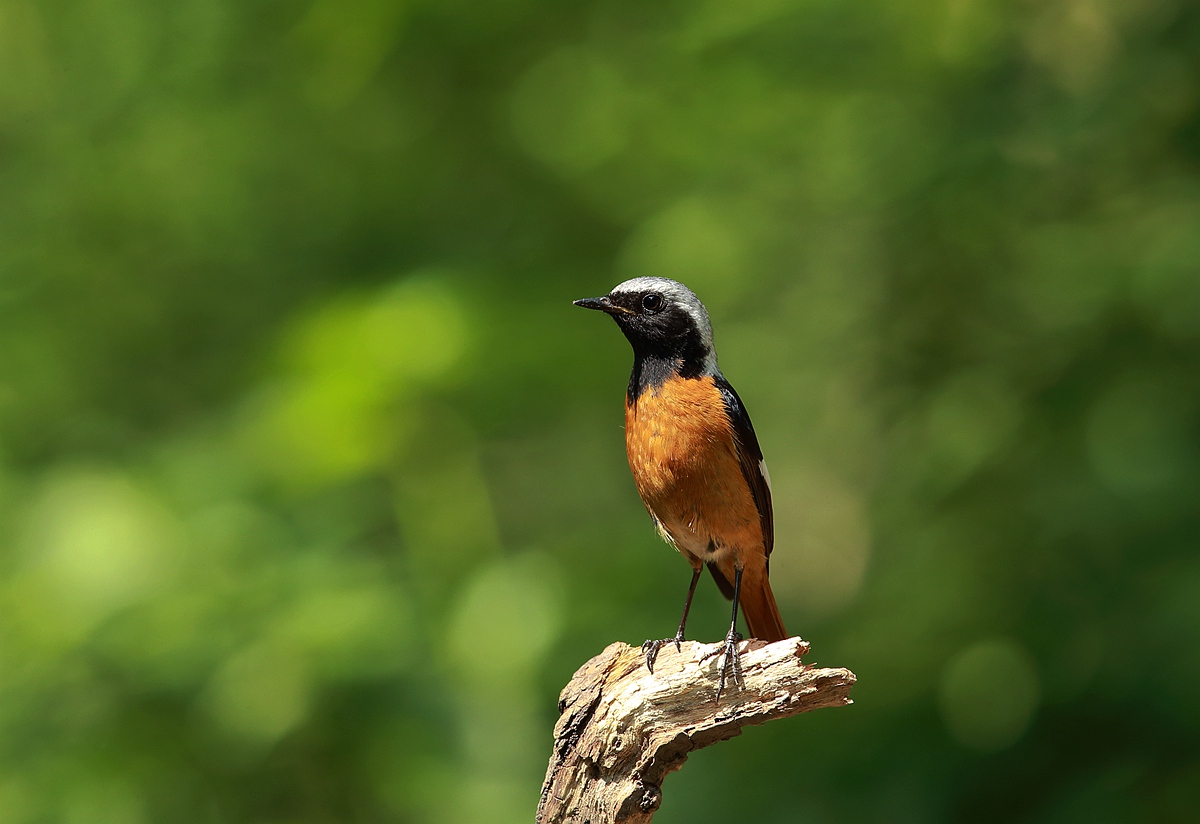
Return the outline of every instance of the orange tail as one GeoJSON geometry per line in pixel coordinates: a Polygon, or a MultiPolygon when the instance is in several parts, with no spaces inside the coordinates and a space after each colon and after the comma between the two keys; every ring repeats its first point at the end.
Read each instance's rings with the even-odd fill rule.
{"type": "Polygon", "coordinates": [[[749,567],[744,570],[740,595],[741,606],[751,637],[770,642],[783,640],[789,637],[778,610],[765,569],[756,571],[749,567]]]}

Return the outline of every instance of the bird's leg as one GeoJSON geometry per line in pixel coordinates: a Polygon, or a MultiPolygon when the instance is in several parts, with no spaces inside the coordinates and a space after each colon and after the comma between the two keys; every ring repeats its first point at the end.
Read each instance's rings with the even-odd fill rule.
{"type": "Polygon", "coordinates": [[[740,668],[738,644],[744,639],[737,631],[737,619],[740,603],[739,599],[742,570],[738,567],[735,571],[732,618],[730,627],[724,642],[713,652],[704,656],[705,660],[716,655],[721,655],[720,670],[720,675],[716,699],[718,703],[725,686],[728,674],[732,666],[733,682],[740,686],[744,686],[740,668]]]}
{"type": "Polygon", "coordinates": [[[672,638],[657,640],[647,640],[642,646],[648,670],[652,673],[659,649],[665,644],[673,642],[678,651],[683,640],[687,620],[695,589],[703,568],[696,568],[694,572],[688,591],[682,616],[676,635],[672,638]]]}

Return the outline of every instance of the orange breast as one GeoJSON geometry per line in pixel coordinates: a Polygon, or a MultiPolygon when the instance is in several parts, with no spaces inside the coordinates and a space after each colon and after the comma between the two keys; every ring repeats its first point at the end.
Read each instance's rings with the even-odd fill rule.
{"type": "Polygon", "coordinates": [[[763,547],[760,518],[742,473],[733,436],[721,396],[711,377],[696,379],[672,378],[656,389],[650,389],[626,409],[626,438],[628,458],[637,488],[647,507],[676,546],[696,564],[709,558],[710,550],[731,549],[736,557],[755,550],[761,556],[763,547]]]}

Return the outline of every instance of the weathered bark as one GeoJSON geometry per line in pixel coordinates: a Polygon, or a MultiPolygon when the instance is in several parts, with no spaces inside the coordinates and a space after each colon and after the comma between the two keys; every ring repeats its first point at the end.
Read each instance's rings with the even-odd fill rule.
{"type": "Polygon", "coordinates": [[[717,704],[718,657],[708,657],[715,647],[686,641],[678,653],[671,644],[662,648],[653,674],[647,671],[641,649],[615,642],[578,670],[561,694],[554,746],[537,813],[538,824],[646,824],[661,803],[661,783],[667,774],[681,767],[690,752],[740,734],[741,728],[819,708],[845,705],[856,676],[847,669],[809,668],[800,662],[810,645],[797,637],[770,644],[754,640],[742,644],[741,663],[744,685],[728,684],[717,704]]]}

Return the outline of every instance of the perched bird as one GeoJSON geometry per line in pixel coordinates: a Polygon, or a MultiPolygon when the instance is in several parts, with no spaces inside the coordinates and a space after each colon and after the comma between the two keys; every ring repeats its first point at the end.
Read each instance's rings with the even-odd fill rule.
{"type": "Polygon", "coordinates": [[[634,362],[626,398],[626,442],[628,458],[637,489],[660,534],[684,556],[694,570],[678,630],[673,638],[648,641],[642,646],[651,672],[661,645],[682,642],[689,610],[701,570],[706,566],[722,593],[734,603],[729,634],[716,654],[723,654],[717,695],[719,699],[731,666],[735,683],[739,679],[737,616],[740,603],[751,636],[770,642],[787,638],[768,579],[768,564],[774,540],[770,479],[752,424],[740,398],[719,370],[708,312],[694,293],[680,282],[658,277],[640,277],[620,283],[607,296],[575,300],[574,305],[609,313],[634,348],[634,362]]]}

